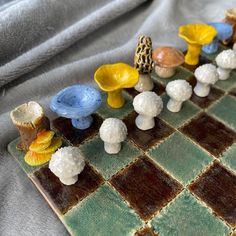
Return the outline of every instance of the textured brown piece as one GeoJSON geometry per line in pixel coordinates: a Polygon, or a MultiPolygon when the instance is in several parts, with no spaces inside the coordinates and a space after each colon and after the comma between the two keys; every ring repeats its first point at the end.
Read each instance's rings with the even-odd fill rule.
{"type": "MultiPolygon", "coordinates": [[[[211,63],[212,63],[212,61],[206,58],[201,55],[200,55],[199,59],[199,63],[196,65],[189,65],[185,63],[182,65],[182,66],[191,71],[194,72],[196,68],[204,64],[211,63]]],[[[183,53],[186,54],[186,53],[187,52],[183,53]]]]}
{"type": "MultiPolygon", "coordinates": [[[[157,82],[154,82],[154,87],[152,91],[156,93],[156,94],[160,96],[162,94],[165,92],[165,87],[161,84],[157,82]]],[[[126,89],[127,92],[133,97],[134,97],[140,93],[133,88],[129,88],[131,89],[126,89]]]]}
{"type": "Polygon", "coordinates": [[[165,68],[172,67],[176,67],[184,63],[184,54],[179,50],[175,48],[171,47],[159,47],[154,50],[152,56],[154,62],[161,67],[167,67],[165,68]]]}
{"type": "Polygon", "coordinates": [[[147,157],[144,156],[139,158],[136,162],[132,164],[127,168],[120,172],[116,175],[110,180],[111,183],[130,204],[136,211],[142,219],[147,220],[156,212],[166,205],[169,201],[173,199],[182,188],[180,184],[165,173],[158,167],[153,164],[147,157]]]}
{"type": "Polygon", "coordinates": [[[230,91],[230,94],[236,97],[236,87],[230,91]]]}
{"type": "Polygon", "coordinates": [[[137,128],[135,124],[135,119],[138,115],[134,112],[132,112],[129,116],[124,119],[124,121],[127,126],[128,132],[128,137],[133,140],[135,144],[144,150],[146,150],[155,144],[167,137],[174,132],[174,129],[169,126],[161,120],[159,118],[155,118],[155,127],[152,129],[144,131],[137,128]]]}
{"type": "Polygon", "coordinates": [[[50,123],[49,119],[45,116],[43,116],[37,123],[34,127],[29,125],[28,127],[24,126],[16,125],[16,126],[19,131],[21,139],[21,142],[16,147],[26,152],[28,151],[30,145],[36,138],[38,133],[43,130],[49,130],[50,128],[50,123]]]}
{"type": "Polygon", "coordinates": [[[231,146],[236,139],[236,135],[232,130],[228,128],[223,124],[211,117],[204,113],[201,114],[201,115],[196,118],[195,118],[189,123],[182,128],[181,129],[182,132],[190,137],[198,143],[204,148],[216,157],[219,157],[227,147],[231,146]]]}
{"type": "Polygon", "coordinates": [[[221,90],[217,89],[213,87],[212,86],[210,93],[207,97],[198,97],[194,92],[190,100],[200,107],[204,109],[211,105],[213,102],[217,100],[224,95],[224,92],[221,90]]]}
{"type": "Polygon", "coordinates": [[[88,129],[82,130],[77,129],[72,126],[71,120],[66,118],[60,117],[54,120],[53,123],[53,127],[58,131],[59,135],[61,135],[68,140],[71,144],[75,145],[79,145],[80,144],[90,137],[94,135],[98,132],[98,130],[102,123],[102,118],[96,114],[92,114],[93,118],[94,119],[92,125],[88,129]]]}
{"type": "Polygon", "coordinates": [[[143,228],[137,231],[134,236],[157,236],[157,235],[151,228],[147,227],[143,228]]]}
{"type": "Polygon", "coordinates": [[[224,21],[232,25],[233,27],[233,33],[230,39],[225,41],[233,43],[236,42],[236,8],[231,8],[233,9],[227,9],[225,13],[225,17],[224,21]]]}
{"type": "Polygon", "coordinates": [[[201,199],[205,202],[215,211],[217,215],[221,216],[224,219],[232,226],[236,226],[236,176],[234,175],[218,163],[215,163],[211,168],[201,175],[197,181],[190,185],[189,189],[201,199]]]}
{"type": "Polygon", "coordinates": [[[60,214],[64,214],[71,208],[88,195],[95,190],[102,184],[103,180],[101,176],[97,173],[87,164],[86,164],[85,168],[78,177],[78,181],[74,184],[69,186],[62,184],[59,179],[52,173],[48,167],[43,167],[39,170],[35,172],[31,175],[31,179],[39,190],[45,197],[46,199],[56,212],[60,214]]]}

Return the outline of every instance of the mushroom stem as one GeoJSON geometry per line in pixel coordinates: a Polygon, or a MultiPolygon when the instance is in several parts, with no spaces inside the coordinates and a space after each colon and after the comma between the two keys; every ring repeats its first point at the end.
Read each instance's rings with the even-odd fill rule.
{"type": "Polygon", "coordinates": [[[189,65],[197,65],[199,62],[199,57],[201,50],[201,45],[197,44],[190,44],[189,42],[188,46],[188,50],[186,55],[185,56],[185,63],[189,65]]]}
{"type": "Polygon", "coordinates": [[[121,149],[121,143],[112,143],[104,142],[104,148],[107,153],[111,154],[115,154],[119,153],[119,152],[121,149]]]}
{"type": "Polygon", "coordinates": [[[59,178],[61,182],[65,185],[71,185],[77,182],[78,180],[78,175],[77,175],[70,177],[67,178],[63,177],[65,178],[61,177],[59,178]]]}
{"type": "Polygon", "coordinates": [[[142,115],[140,114],[136,117],[135,122],[136,126],[140,129],[143,130],[147,130],[152,129],[155,125],[155,121],[153,117],[142,115]]]}
{"type": "Polygon", "coordinates": [[[151,78],[150,74],[139,74],[139,80],[137,84],[136,84],[134,88],[139,92],[148,91],[152,90],[154,86],[153,82],[151,78]]]}
{"type": "Polygon", "coordinates": [[[83,130],[89,128],[91,125],[93,121],[93,119],[91,115],[90,116],[84,117],[80,117],[76,119],[72,119],[72,124],[75,128],[83,130]]]}
{"type": "Polygon", "coordinates": [[[217,52],[218,48],[218,46],[219,40],[216,36],[211,43],[203,46],[202,50],[207,54],[211,54],[217,52]]]}
{"type": "Polygon", "coordinates": [[[161,67],[157,65],[155,65],[155,71],[158,76],[162,78],[168,78],[172,77],[175,73],[175,67],[167,68],[165,67],[161,67]]]}
{"type": "Polygon", "coordinates": [[[218,66],[217,71],[219,75],[219,80],[227,80],[228,79],[230,75],[231,69],[226,69],[219,67],[218,66]]]}
{"type": "Polygon", "coordinates": [[[170,99],[167,104],[167,109],[172,112],[179,112],[182,106],[182,101],[177,101],[171,98],[170,99]]]}
{"type": "Polygon", "coordinates": [[[211,86],[209,85],[211,84],[202,83],[198,81],[194,89],[194,92],[197,96],[202,97],[207,97],[209,95],[211,86]]]}
{"type": "Polygon", "coordinates": [[[117,89],[119,90],[116,90],[108,92],[108,96],[107,101],[108,105],[112,107],[113,108],[120,108],[124,105],[125,101],[122,95],[122,89],[117,89]]]}

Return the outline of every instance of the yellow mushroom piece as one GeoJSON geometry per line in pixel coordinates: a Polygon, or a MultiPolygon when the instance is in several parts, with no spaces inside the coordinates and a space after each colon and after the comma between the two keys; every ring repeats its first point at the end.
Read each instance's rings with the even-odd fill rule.
{"type": "Polygon", "coordinates": [[[217,32],[214,27],[209,25],[203,24],[186,24],[188,25],[183,25],[179,27],[179,36],[187,42],[188,46],[188,50],[186,55],[185,56],[185,63],[189,65],[197,65],[199,62],[199,57],[201,50],[202,46],[211,43],[214,38],[217,34],[217,32]]]}
{"type": "Polygon", "coordinates": [[[122,95],[122,89],[125,88],[129,88],[133,87],[137,84],[139,76],[139,74],[137,70],[129,65],[128,65],[124,63],[117,63],[115,64],[109,64],[103,65],[97,69],[94,75],[94,79],[98,85],[103,91],[108,92],[108,96],[107,101],[108,105],[112,107],[113,108],[120,108],[124,105],[125,101],[122,95]]]}

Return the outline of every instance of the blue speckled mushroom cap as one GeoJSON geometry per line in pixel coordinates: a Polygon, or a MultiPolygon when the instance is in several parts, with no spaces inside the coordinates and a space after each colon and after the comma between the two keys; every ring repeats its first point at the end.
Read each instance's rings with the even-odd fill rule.
{"type": "Polygon", "coordinates": [[[51,110],[55,112],[60,116],[73,119],[89,116],[99,108],[101,104],[101,96],[100,92],[96,89],[90,86],[86,85],[74,85],[65,88],[59,92],[52,98],[50,106],[51,110]]]}
{"type": "Polygon", "coordinates": [[[213,23],[208,23],[208,25],[210,25],[214,27],[217,31],[217,38],[220,40],[225,40],[231,37],[233,32],[233,27],[229,23],[221,22],[211,22],[213,23]]]}

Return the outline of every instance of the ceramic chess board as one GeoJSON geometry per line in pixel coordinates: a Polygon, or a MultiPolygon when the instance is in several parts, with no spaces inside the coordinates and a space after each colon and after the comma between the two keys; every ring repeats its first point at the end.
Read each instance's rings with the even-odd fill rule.
{"type": "MultiPolygon", "coordinates": [[[[131,88],[124,92],[126,103],[122,109],[111,109],[106,104],[106,97],[103,93],[103,105],[94,116],[94,123],[89,129],[82,131],[73,128],[69,119],[59,117],[53,121],[52,127],[63,139],[66,145],[74,145],[80,147],[85,156],[87,163],[76,184],[65,187],[49,169],[47,164],[39,167],[31,167],[26,164],[23,159],[24,154],[15,148],[18,139],[10,143],[8,149],[63,223],[72,236],[116,236],[135,235],[188,236],[213,236],[234,235],[236,224],[236,70],[227,81],[220,81],[215,84],[208,97],[202,98],[193,95],[190,101],[186,102],[179,113],[171,113],[166,109],[167,97],[165,93],[165,87],[168,82],[175,79],[185,79],[193,85],[196,83],[193,72],[194,68],[184,65],[178,68],[176,75],[169,79],[161,79],[153,73],[152,77],[155,82],[154,91],[163,98],[165,106],[160,116],[155,120],[156,124],[152,130],[142,131],[136,128],[134,122],[136,116],[132,106],[132,98],[138,93],[131,88]],[[128,130],[128,139],[123,143],[121,153],[114,155],[109,155],[104,152],[103,143],[98,136],[98,130],[103,120],[109,117],[116,117],[121,119],[126,123],[128,130]]],[[[200,64],[214,62],[215,56],[225,47],[221,45],[219,51],[212,55],[202,55],[200,64]]]]}

